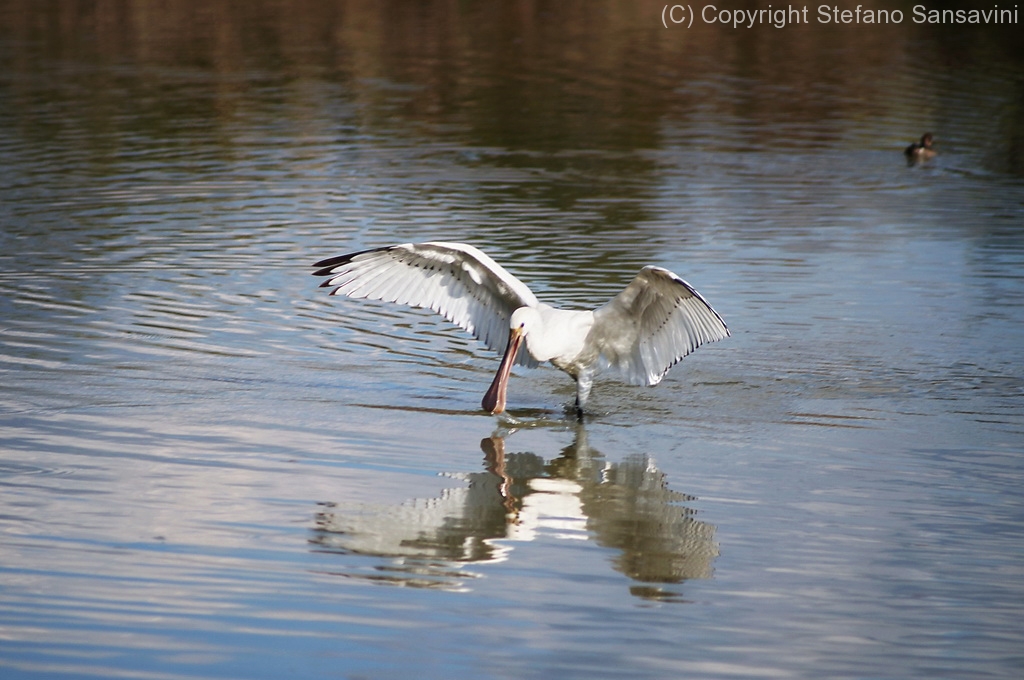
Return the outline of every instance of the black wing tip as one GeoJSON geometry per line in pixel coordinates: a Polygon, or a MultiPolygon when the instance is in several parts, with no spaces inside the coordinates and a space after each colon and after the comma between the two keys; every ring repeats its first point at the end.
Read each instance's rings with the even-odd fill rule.
{"type": "Polygon", "coordinates": [[[316,270],[311,274],[315,276],[324,276],[333,273],[333,269],[339,265],[345,264],[349,262],[357,255],[362,253],[353,253],[324,259],[317,262],[312,265],[316,270]]]}
{"type": "Polygon", "coordinates": [[[397,247],[393,245],[363,250],[338,256],[327,258],[319,261],[310,266],[317,269],[311,275],[318,276],[325,276],[334,273],[333,270],[340,265],[347,264],[356,258],[365,254],[390,250],[397,247]]]}
{"type": "MultiPolygon", "coordinates": [[[[316,276],[326,276],[332,274],[336,264],[327,266],[312,272],[311,275],[316,276]]],[[[318,264],[313,266],[319,266],[321,263],[316,263],[318,264]]]]}

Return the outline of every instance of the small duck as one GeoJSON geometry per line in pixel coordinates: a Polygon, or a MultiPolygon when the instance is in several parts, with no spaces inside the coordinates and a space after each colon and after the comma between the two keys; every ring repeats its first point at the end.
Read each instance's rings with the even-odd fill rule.
{"type": "Polygon", "coordinates": [[[934,140],[932,133],[928,132],[923,135],[919,142],[915,142],[911,144],[905,149],[904,153],[907,159],[908,167],[928,161],[937,156],[937,152],[932,148],[934,140]]]}

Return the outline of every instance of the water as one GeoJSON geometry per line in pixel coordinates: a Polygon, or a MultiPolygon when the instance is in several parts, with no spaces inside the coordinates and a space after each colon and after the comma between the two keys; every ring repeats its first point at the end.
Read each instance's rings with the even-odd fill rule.
{"type": "Polygon", "coordinates": [[[1024,602],[1024,166],[1020,153],[1022,60],[1014,29],[887,27],[664,31],[658,5],[421,5],[378,11],[375,5],[179,4],[86,8],[7,3],[0,7],[0,488],[0,664],[4,677],[272,678],[517,677],[1017,677],[1024,664],[1020,615],[1024,602]],[[514,371],[508,420],[478,411],[498,358],[429,313],[328,297],[308,271],[315,260],[364,247],[432,239],[472,241],[521,277],[543,300],[580,307],[601,305],[647,263],[668,267],[690,281],[728,321],[734,337],[698,350],[651,390],[598,380],[585,423],[571,418],[572,382],[552,368],[514,371]],[[939,138],[941,157],[926,167],[906,168],[901,148],[928,129],[939,138]]]}

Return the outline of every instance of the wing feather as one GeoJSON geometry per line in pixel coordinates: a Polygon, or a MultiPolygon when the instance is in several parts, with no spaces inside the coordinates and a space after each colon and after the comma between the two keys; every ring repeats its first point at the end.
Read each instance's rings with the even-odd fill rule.
{"type": "Polygon", "coordinates": [[[595,312],[595,320],[589,340],[597,351],[601,368],[618,372],[623,379],[634,384],[656,385],[672,366],[703,344],[719,340],[732,335],[724,321],[698,292],[685,281],[666,269],[649,266],[642,269],[635,279],[618,295],[595,312]]]}
{"type": "MultiPolygon", "coordinates": [[[[473,335],[494,351],[504,351],[512,312],[523,306],[536,306],[539,302],[529,288],[488,256],[474,247],[459,243],[431,242],[419,244],[401,244],[333,257],[316,263],[313,275],[330,277],[320,285],[333,288],[331,295],[386,301],[432,310],[473,335]]],[[[535,365],[528,352],[520,352],[519,363],[535,365]]]]}

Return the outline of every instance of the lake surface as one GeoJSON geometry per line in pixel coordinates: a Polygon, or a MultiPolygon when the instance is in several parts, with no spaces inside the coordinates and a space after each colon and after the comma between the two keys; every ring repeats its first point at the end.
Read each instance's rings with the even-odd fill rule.
{"type": "Polygon", "coordinates": [[[1018,678],[1024,666],[1024,66],[1019,27],[917,26],[908,20],[892,26],[663,27],[657,3],[54,3],[0,2],[0,674],[5,678],[1018,678]],[[479,411],[498,358],[447,322],[417,309],[328,297],[309,267],[320,258],[393,243],[432,240],[473,242],[554,304],[593,308],[620,291],[644,264],[668,267],[699,289],[731,327],[733,337],[697,350],[653,389],[597,380],[588,417],[576,423],[572,381],[552,367],[514,370],[506,418],[479,411]],[[901,150],[927,130],[939,139],[938,159],[908,168],[901,150]]]}

